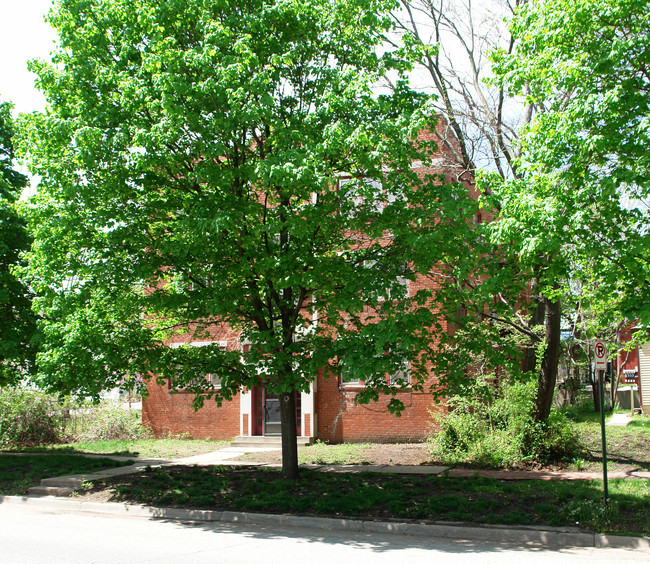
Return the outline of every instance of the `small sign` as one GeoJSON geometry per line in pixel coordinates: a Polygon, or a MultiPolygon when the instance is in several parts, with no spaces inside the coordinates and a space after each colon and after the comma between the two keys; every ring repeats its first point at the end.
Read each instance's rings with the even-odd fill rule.
{"type": "Polygon", "coordinates": [[[607,350],[606,345],[604,341],[599,340],[594,343],[595,365],[596,370],[607,370],[607,350]]]}

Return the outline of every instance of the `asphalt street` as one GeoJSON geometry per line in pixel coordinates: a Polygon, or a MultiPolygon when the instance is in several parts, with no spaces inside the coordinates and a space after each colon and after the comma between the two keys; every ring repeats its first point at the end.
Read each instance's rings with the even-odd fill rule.
{"type": "Polygon", "coordinates": [[[274,524],[195,523],[124,515],[107,515],[75,512],[60,508],[1,503],[0,508],[0,560],[1,564],[85,563],[107,564],[126,563],[151,564],[180,563],[298,563],[323,564],[407,562],[411,564],[435,562],[444,559],[445,564],[468,563],[520,564],[522,557],[529,564],[565,563],[616,564],[648,562],[648,552],[616,548],[565,548],[554,550],[540,546],[504,544],[494,542],[447,539],[338,530],[330,531],[274,524]]]}

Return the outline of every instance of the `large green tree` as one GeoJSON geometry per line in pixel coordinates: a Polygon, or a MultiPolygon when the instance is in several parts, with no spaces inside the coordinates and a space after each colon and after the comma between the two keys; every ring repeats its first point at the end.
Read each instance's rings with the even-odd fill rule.
{"type": "MultiPolygon", "coordinates": [[[[419,132],[435,126],[425,98],[410,90],[403,76],[410,65],[391,51],[377,50],[391,22],[386,13],[393,3],[376,0],[254,0],[244,3],[225,0],[59,0],[50,19],[61,40],[52,64],[34,64],[49,104],[47,115],[34,115],[24,122],[25,146],[33,171],[43,177],[31,211],[35,240],[30,267],[46,343],[39,357],[42,380],[52,388],[95,395],[104,387],[149,377],[172,378],[174,388],[194,389],[197,408],[209,399],[228,400],[243,387],[263,385],[281,398],[284,475],[297,477],[294,391],[306,390],[322,368],[367,382],[358,399],[365,402],[407,386],[421,390],[445,324],[431,305],[445,297],[433,290],[404,291],[406,281],[430,273],[434,265],[445,264],[446,275],[462,264],[469,255],[466,238],[474,208],[462,187],[414,170],[413,163],[429,164],[436,147],[416,140],[419,132]],[[238,328],[249,352],[219,350],[219,346],[167,348],[161,343],[176,334],[201,335],[216,321],[238,328]],[[410,381],[385,377],[402,371],[408,361],[410,381]],[[388,74],[396,88],[382,92],[381,82],[388,74]],[[219,374],[219,387],[197,375],[219,374]]],[[[398,413],[402,405],[395,396],[389,406],[398,413]]]]}
{"type": "MultiPolygon", "coordinates": [[[[479,179],[477,185],[485,197],[482,218],[493,220],[478,226],[473,247],[477,261],[473,272],[455,281],[454,287],[458,290],[457,300],[468,314],[457,321],[458,330],[450,351],[454,359],[463,358],[480,372],[517,375],[521,370],[540,382],[536,411],[544,420],[549,412],[540,406],[548,404],[547,398],[553,394],[560,348],[560,296],[558,292],[550,299],[543,292],[546,274],[552,277],[546,256],[526,256],[508,239],[494,234],[503,232],[500,209],[505,203],[492,192],[504,181],[523,177],[525,173],[521,160],[520,128],[532,120],[539,107],[534,103],[524,104],[525,85],[515,88],[505,81],[495,81],[488,55],[497,49],[504,55],[516,53],[520,41],[508,29],[507,20],[525,0],[497,0],[487,3],[477,3],[470,0],[401,0],[402,10],[395,14],[403,45],[419,60],[421,70],[416,77],[417,82],[437,94],[436,108],[445,118],[447,126],[439,132],[440,142],[449,148],[463,168],[460,172],[467,180],[479,179]]],[[[462,390],[468,380],[459,374],[455,380],[462,390]]],[[[519,234],[528,230],[528,218],[522,218],[519,234]]],[[[566,308],[565,314],[571,315],[570,308],[566,308]]]]}
{"type": "MultiPolygon", "coordinates": [[[[397,16],[406,46],[420,54],[428,86],[439,94],[438,105],[455,134],[449,143],[470,172],[484,166],[495,174],[479,174],[479,186],[496,220],[480,228],[489,244],[481,250],[483,276],[459,280],[460,299],[467,311],[481,314],[463,319],[470,338],[461,332],[463,343],[456,343],[456,354],[463,345],[469,356],[486,360],[491,353],[471,341],[491,333],[496,342],[518,343],[524,352],[522,370],[537,372],[539,386],[534,416],[545,420],[550,408],[561,350],[560,328],[572,328],[573,337],[588,350],[591,337],[613,335],[624,320],[644,317],[647,306],[647,137],[647,2],[534,2],[506,0],[484,4],[462,0],[418,1],[402,1],[403,9],[397,16]],[[495,17],[508,12],[513,24],[506,30],[495,17]],[[490,51],[500,46],[493,70],[485,62],[490,51]],[[474,323],[484,318],[501,328],[498,332],[474,323]]],[[[496,353],[490,366],[508,358],[496,353]]]]}
{"type": "Polygon", "coordinates": [[[21,254],[29,249],[30,241],[25,220],[17,213],[16,204],[22,191],[27,185],[27,177],[15,170],[13,137],[14,127],[11,112],[12,106],[4,101],[0,106],[0,385],[18,381],[25,377],[34,368],[35,344],[35,317],[31,310],[31,299],[30,292],[17,277],[16,270],[22,263],[21,254]]]}
{"type": "MultiPolygon", "coordinates": [[[[530,1],[517,12],[510,28],[518,45],[515,55],[501,52],[496,55],[496,71],[514,92],[526,94],[528,102],[542,110],[523,132],[521,165],[524,178],[498,187],[501,220],[494,225],[495,241],[508,245],[521,262],[535,274],[544,303],[557,304],[561,295],[579,306],[578,312],[589,311],[595,333],[626,319],[647,323],[650,318],[650,240],[649,225],[650,169],[650,77],[648,70],[650,55],[648,0],[593,0],[577,3],[564,0],[530,1]]],[[[547,324],[559,324],[559,306],[547,309],[547,324]]],[[[550,407],[552,396],[547,395],[540,407],[542,416],[550,407]]]]}

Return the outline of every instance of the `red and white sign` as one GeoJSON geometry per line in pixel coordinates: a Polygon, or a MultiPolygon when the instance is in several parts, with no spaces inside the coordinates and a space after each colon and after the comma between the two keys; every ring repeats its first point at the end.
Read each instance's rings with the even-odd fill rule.
{"type": "Polygon", "coordinates": [[[606,342],[599,340],[597,340],[594,345],[595,365],[596,370],[607,370],[607,353],[606,342]]]}

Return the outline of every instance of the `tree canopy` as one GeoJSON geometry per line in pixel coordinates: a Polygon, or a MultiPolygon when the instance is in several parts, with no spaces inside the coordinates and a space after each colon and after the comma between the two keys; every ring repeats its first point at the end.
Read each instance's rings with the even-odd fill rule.
{"type": "MultiPolygon", "coordinates": [[[[368,401],[408,385],[420,390],[429,374],[427,364],[446,327],[431,305],[442,298],[429,288],[404,291],[404,285],[443,263],[450,272],[468,258],[466,231],[474,210],[464,188],[413,168],[415,162],[426,168],[435,152],[434,144],[418,139],[418,132],[436,127],[427,98],[409,89],[405,75],[411,65],[395,52],[378,49],[391,24],[386,12],[393,3],[374,0],[251,1],[59,0],[50,19],[61,40],[52,64],[34,63],[48,101],[48,114],[31,116],[22,124],[30,167],[43,178],[30,212],[35,237],[29,277],[38,294],[45,342],[39,361],[43,380],[52,388],[95,395],[103,388],[156,375],[195,391],[197,408],[207,399],[228,400],[244,386],[264,385],[282,398],[283,467],[288,476],[297,473],[292,392],[307,389],[321,367],[337,375],[343,369],[367,382],[359,401],[368,401]],[[180,334],[201,338],[216,321],[241,330],[241,341],[251,344],[248,352],[210,347],[161,347],[164,341],[180,334]],[[402,370],[409,361],[410,380],[388,381],[386,373],[402,370]],[[219,374],[219,388],[196,375],[219,374]],[[390,76],[393,88],[381,90],[382,79],[390,76]]],[[[389,406],[398,412],[402,404],[395,398],[389,406]]]]}
{"type": "Polygon", "coordinates": [[[648,2],[632,0],[595,0],[578,4],[558,0],[550,2],[531,2],[514,18],[512,30],[521,44],[515,57],[497,56],[498,70],[519,91],[526,85],[529,101],[544,108],[525,133],[523,161],[529,172],[527,183],[529,208],[539,220],[538,237],[527,237],[529,254],[542,251],[545,244],[562,251],[564,282],[582,282],[597,310],[604,314],[603,323],[615,321],[616,315],[648,321],[648,292],[650,288],[648,222],[649,218],[650,163],[648,126],[650,118],[650,78],[646,69],[650,53],[648,2]],[[543,234],[543,226],[553,225],[551,238],[543,234]],[[617,308],[606,306],[614,300],[617,308]]]}
{"type": "Polygon", "coordinates": [[[471,171],[483,166],[495,173],[478,172],[478,186],[496,220],[480,226],[486,246],[474,246],[485,270],[483,275],[457,281],[465,309],[480,314],[466,317],[454,352],[469,361],[479,358],[489,372],[506,363],[517,373],[520,359],[501,354],[507,349],[479,347],[478,342],[516,344],[524,349],[523,371],[536,370],[540,382],[536,411],[543,420],[550,409],[561,345],[561,328],[572,330],[574,340],[588,346],[590,338],[611,336],[623,323],[647,318],[648,264],[648,148],[647,1],[508,1],[485,4],[459,0],[443,0],[439,2],[402,2],[403,11],[396,13],[407,46],[420,54],[420,61],[431,80],[424,84],[439,93],[438,107],[456,133],[461,161],[471,171]],[[501,27],[496,14],[510,14],[509,30],[501,27]],[[482,64],[492,49],[493,67],[482,64]],[[480,157],[480,148],[487,148],[492,160],[480,157]],[[487,318],[495,327],[482,324],[487,318]]]}
{"type": "Polygon", "coordinates": [[[14,126],[11,114],[12,105],[3,101],[0,105],[0,385],[20,381],[34,368],[35,344],[35,317],[32,313],[30,292],[17,277],[16,270],[22,263],[21,254],[29,249],[30,241],[25,221],[17,212],[16,205],[23,189],[27,184],[27,177],[15,170],[13,141],[14,126]]]}
{"type": "Polygon", "coordinates": [[[571,313],[567,322],[574,326],[580,321],[590,336],[607,336],[612,327],[637,320],[647,324],[650,283],[650,255],[648,191],[650,184],[648,146],[650,83],[646,65],[650,56],[648,33],[648,2],[631,0],[593,0],[580,3],[555,0],[529,2],[519,9],[510,26],[517,45],[516,53],[497,52],[494,56],[496,72],[513,92],[525,95],[528,102],[540,111],[522,133],[521,179],[497,185],[501,218],[491,226],[495,241],[511,248],[519,263],[530,270],[540,292],[549,303],[562,299],[571,313]]]}

